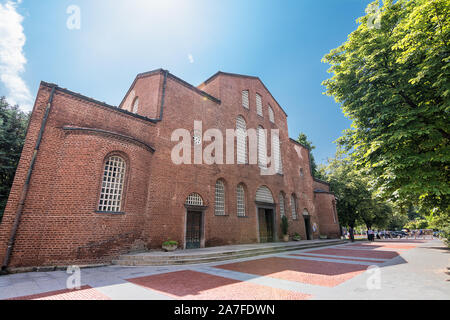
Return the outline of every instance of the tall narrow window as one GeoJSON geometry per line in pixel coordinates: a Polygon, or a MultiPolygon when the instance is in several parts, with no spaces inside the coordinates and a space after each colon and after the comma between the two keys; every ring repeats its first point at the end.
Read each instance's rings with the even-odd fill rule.
{"type": "Polygon", "coordinates": [[[284,194],[281,192],[279,195],[279,201],[280,211],[280,215],[281,217],[285,216],[285,205],[284,194]]]}
{"type": "Polygon", "coordinates": [[[135,113],[137,113],[139,108],[139,99],[140,98],[136,97],[133,104],[132,108],[132,112],[135,113]]]}
{"type": "Polygon", "coordinates": [[[237,216],[242,217],[246,216],[245,203],[245,190],[243,185],[241,184],[240,183],[237,187],[236,192],[237,190],[237,216]]]}
{"type": "Polygon", "coordinates": [[[126,168],[126,163],[121,157],[117,156],[111,156],[106,160],[104,170],[101,190],[98,211],[109,212],[120,212],[121,210],[123,191],[124,180],[126,168]]]}
{"type": "Polygon", "coordinates": [[[272,136],[273,144],[272,142],[273,149],[272,147],[273,156],[273,160],[275,165],[275,169],[277,173],[282,174],[283,172],[282,162],[281,155],[281,144],[280,140],[279,135],[280,134],[275,131],[273,133],[272,131],[272,136]]]}
{"type": "Polygon", "coordinates": [[[248,90],[244,90],[243,92],[242,90],[242,106],[247,109],[249,109],[249,92],[248,90]]]}
{"type": "Polygon", "coordinates": [[[257,113],[258,115],[263,116],[262,99],[262,97],[258,94],[256,94],[256,101],[257,113]]]}
{"type": "Polygon", "coordinates": [[[291,205],[292,215],[292,219],[296,220],[297,218],[297,214],[296,201],[296,197],[293,193],[291,196],[291,205]]]}
{"type": "Polygon", "coordinates": [[[215,187],[215,215],[225,215],[225,189],[224,182],[221,180],[217,180],[215,187]]]}
{"type": "Polygon", "coordinates": [[[237,163],[240,164],[246,164],[247,162],[247,134],[246,123],[243,117],[242,116],[238,116],[236,123],[237,148],[237,163]]]}
{"type": "Polygon", "coordinates": [[[274,118],[274,113],[272,108],[269,104],[268,107],[269,118],[270,122],[275,123],[274,118]]]}
{"type": "Polygon", "coordinates": [[[260,168],[266,168],[267,166],[267,151],[266,138],[265,131],[263,127],[259,126],[258,129],[257,145],[258,147],[258,164],[260,168]]]}

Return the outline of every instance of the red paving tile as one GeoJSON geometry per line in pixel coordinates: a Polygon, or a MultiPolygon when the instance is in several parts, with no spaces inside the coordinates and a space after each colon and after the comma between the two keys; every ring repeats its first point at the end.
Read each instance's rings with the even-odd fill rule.
{"type": "Polygon", "coordinates": [[[387,259],[391,259],[400,255],[394,251],[383,251],[379,250],[377,251],[368,249],[367,251],[365,250],[341,249],[317,249],[319,250],[310,251],[310,253],[324,254],[329,255],[341,256],[345,256],[361,258],[370,258],[387,259]]]}
{"type": "Polygon", "coordinates": [[[310,295],[269,287],[208,274],[189,270],[180,271],[130,279],[127,281],[178,299],[187,300],[294,300],[307,299],[311,297],[310,295]]]}
{"type": "Polygon", "coordinates": [[[408,250],[417,247],[417,245],[403,244],[376,244],[355,244],[353,245],[348,245],[349,247],[356,248],[360,248],[372,250],[387,250],[391,249],[408,250]]]}
{"type": "MultiPolygon", "coordinates": [[[[377,261],[364,259],[358,258],[348,258],[334,257],[328,256],[324,257],[320,256],[309,255],[306,253],[302,254],[290,254],[290,256],[308,257],[315,258],[329,259],[340,260],[356,261],[357,263],[358,261],[365,262],[371,262],[375,264],[378,263],[383,263],[383,261],[377,261]]],[[[313,253],[312,251],[311,253],[313,253]]]]}
{"type": "Polygon", "coordinates": [[[322,286],[333,287],[348,280],[365,271],[368,266],[363,265],[304,260],[275,257],[262,259],[253,260],[217,266],[215,267],[228,270],[252,274],[286,280],[322,286]]]}
{"type": "Polygon", "coordinates": [[[91,287],[86,285],[81,287],[80,290],[71,290],[67,289],[36,294],[8,299],[6,300],[110,300],[110,298],[91,287]]]}

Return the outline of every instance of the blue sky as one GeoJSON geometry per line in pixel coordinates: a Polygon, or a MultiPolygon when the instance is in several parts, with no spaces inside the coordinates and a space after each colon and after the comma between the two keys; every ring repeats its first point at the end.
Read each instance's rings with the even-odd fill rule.
{"type": "Polygon", "coordinates": [[[136,74],[162,67],[193,85],[197,85],[219,70],[229,72],[259,76],[289,116],[288,123],[290,136],[296,138],[303,131],[316,146],[315,157],[319,164],[335,154],[334,142],[350,124],[332,98],[322,94],[325,88],[320,83],[327,78],[328,65],[321,63],[323,55],[344,42],[350,32],[357,28],[356,19],[363,15],[369,0],[300,0],[286,1],[264,0],[228,1],[210,0],[68,0],[0,0],[0,9],[12,18],[6,22],[0,22],[0,49],[17,53],[23,59],[15,58],[10,69],[0,64],[0,73],[14,73],[16,89],[5,86],[6,81],[0,82],[0,94],[29,107],[33,103],[40,80],[47,81],[113,105],[119,104],[136,74]],[[66,9],[71,5],[79,6],[81,15],[80,30],[69,30],[66,25],[69,15],[66,9]],[[12,37],[23,34],[21,41],[5,41],[5,31],[12,37]],[[14,100],[12,89],[22,92],[14,100]],[[11,43],[17,49],[11,50],[6,47],[11,43]],[[12,26],[23,27],[22,33],[12,26]],[[11,17],[12,9],[19,15],[11,17]],[[10,11],[6,10],[8,3],[12,6],[10,11]]]}

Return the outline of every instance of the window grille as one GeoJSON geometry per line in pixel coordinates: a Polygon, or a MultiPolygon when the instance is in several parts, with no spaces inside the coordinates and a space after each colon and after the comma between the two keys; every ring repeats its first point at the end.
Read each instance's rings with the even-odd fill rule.
{"type": "Polygon", "coordinates": [[[270,105],[268,106],[269,118],[270,122],[275,123],[274,118],[274,113],[272,107],[270,105]]]}
{"type": "Polygon", "coordinates": [[[242,90],[242,106],[247,109],[249,109],[249,92],[248,90],[244,90],[243,92],[242,90]]]}
{"type": "Polygon", "coordinates": [[[263,186],[257,189],[255,200],[261,202],[273,204],[274,202],[273,197],[271,192],[267,187],[263,186]]]}
{"type": "Polygon", "coordinates": [[[256,101],[257,113],[258,115],[263,116],[262,99],[260,95],[258,94],[256,94],[256,101]]]}
{"type": "Polygon", "coordinates": [[[239,116],[237,119],[236,124],[237,147],[237,163],[240,164],[246,164],[247,162],[247,134],[246,123],[243,117],[239,116]]]}
{"type": "Polygon", "coordinates": [[[202,197],[197,193],[191,193],[187,198],[185,202],[186,205],[201,206],[205,205],[204,204],[202,197]]]}
{"type": "Polygon", "coordinates": [[[292,213],[292,217],[295,221],[297,218],[297,214],[296,203],[296,199],[295,195],[292,195],[291,198],[291,207],[292,213]]]}
{"type": "Polygon", "coordinates": [[[241,217],[246,216],[245,203],[245,190],[242,184],[239,184],[237,187],[237,215],[241,217]]]}
{"type": "Polygon", "coordinates": [[[282,162],[281,155],[281,145],[280,141],[279,136],[277,133],[273,133],[272,135],[273,143],[273,150],[272,150],[274,153],[273,159],[275,164],[275,169],[277,173],[282,174],[283,172],[282,162]]]}
{"type": "Polygon", "coordinates": [[[267,153],[266,138],[265,131],[261,126],[259,127],[258,128],[258,138],[257,142],[258,148],[258,163],[259,167],[264,168],[268,167],[267,166],[267,153]]]}
{"type": "Polygon", "coordinates": [[[117,156],[112,156],[107,159],[105,164],[103,177],[98,210],[106,212],[121,212],[122,197],[126,165],[125,161],[121,157],[117,156]]]}
{"type": "Polygon", "coordinates": [[[225,188],[224,183],[221,179],[216,182],[215,189],[215,215],[225,215],[225,188]]]}

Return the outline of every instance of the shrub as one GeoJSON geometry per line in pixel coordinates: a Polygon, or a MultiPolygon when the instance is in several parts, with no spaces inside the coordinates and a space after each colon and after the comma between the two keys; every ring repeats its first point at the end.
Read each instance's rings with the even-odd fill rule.
{"type": "Polygon", "coordinates": [[[161,245],[166,246],[178,246],[178,242],[173,240],[169,240],[162,243],[164,244],[161,245]]]}

